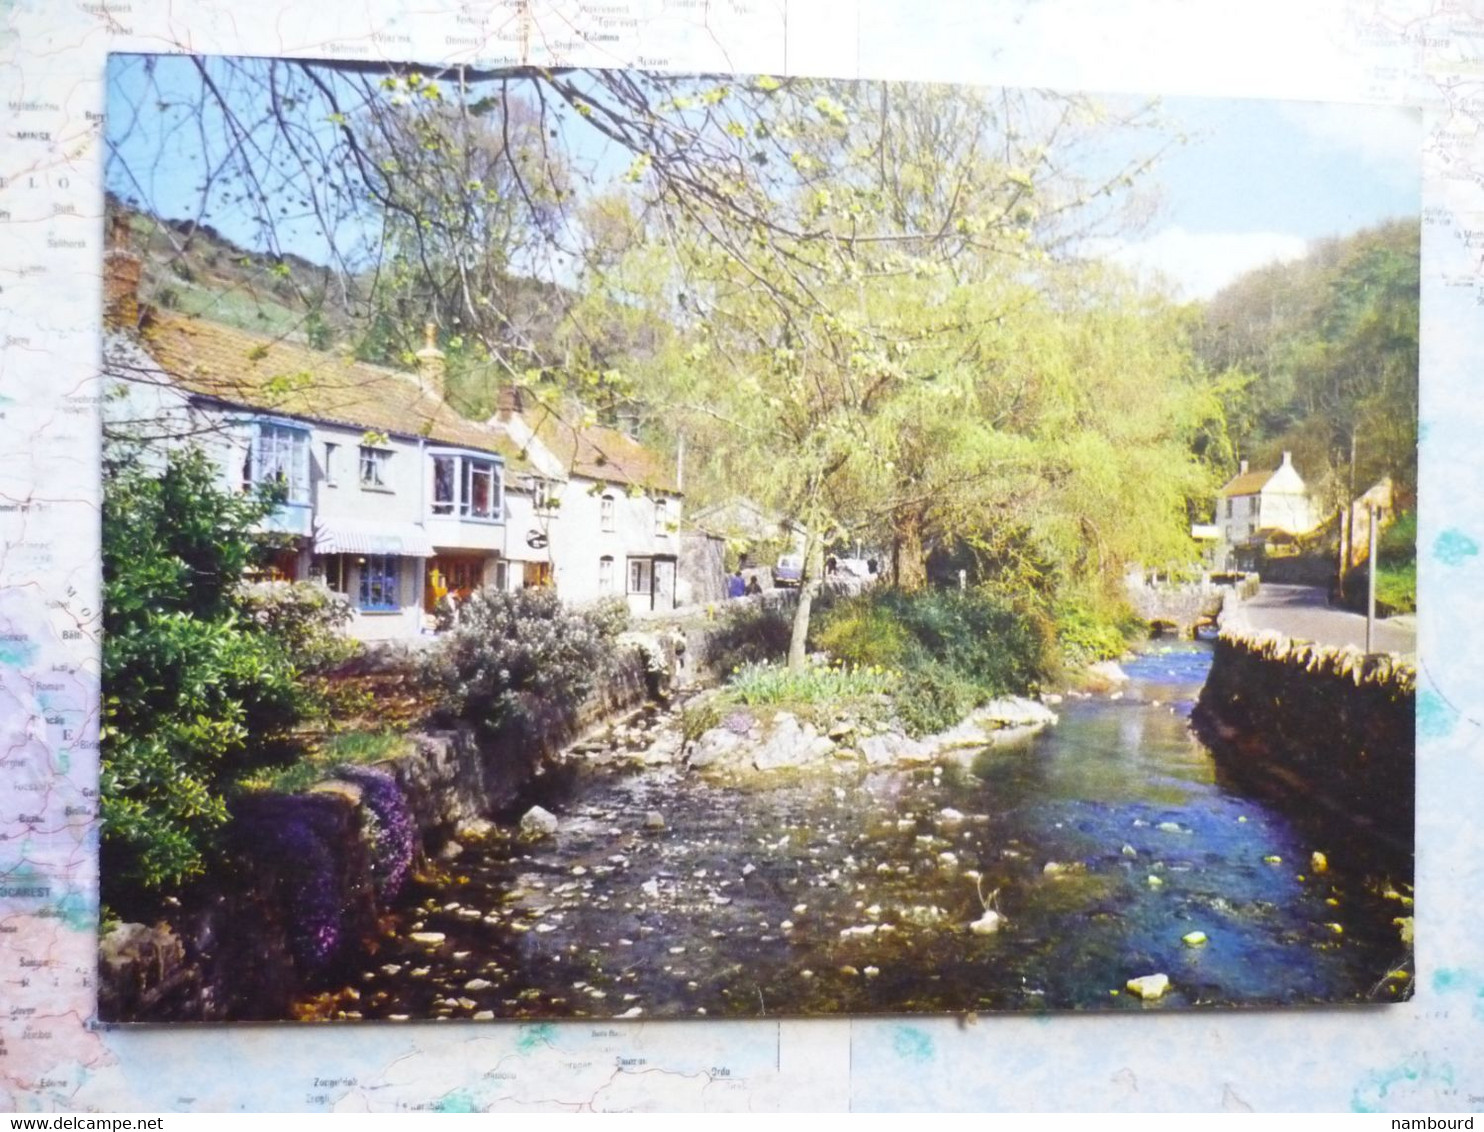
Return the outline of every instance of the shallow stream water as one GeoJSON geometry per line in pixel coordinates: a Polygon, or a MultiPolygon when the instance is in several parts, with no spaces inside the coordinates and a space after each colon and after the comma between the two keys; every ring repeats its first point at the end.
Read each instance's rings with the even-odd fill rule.
{"type": "Polygon", "coordinates": [[[1211,754],[1188,732],[1187,718],[1210,663],[1209,645],[1156,643],[1124,667],[1132,679],[1118,698],[1070,699],[1058,706],[1060,724],[1025,742],[968,753],[936,768],[869,769],[853,764],[725,786],[674,766],[582,768],[533,796],[561,819],[557,836],[530,846],[509,842],[467,849],[441,875],[411,886],[378,949],[347,987],[317,1001],[319,1016],[379,1018],[679,1017],[868,1012],[1153,1008],[1381,1002],[1408,994],[1410,960],[1394,920],[1410,914],[1408,876],[1364,861],[1364,844],[1241,792],[1219,775],[1211,754]],[[1125,987],[1129,978],[1167,974],[1171,989],[1156,1002],[1143,1002],[1125,987]],[[990,907],[1004,917],[996,934],[978,935],[967,928],[990,907]],[[664,830],[644,829],[651,810],[663,815],[664,830]]]}

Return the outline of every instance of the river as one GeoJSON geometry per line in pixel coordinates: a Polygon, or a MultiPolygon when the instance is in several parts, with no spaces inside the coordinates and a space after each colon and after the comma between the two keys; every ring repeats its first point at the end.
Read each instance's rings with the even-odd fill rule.
{"type": "Polygon", "coordinates": [[[561,818],[558,834],[531,847],[504,839],[466,852],[406,892],[377,948],[345,986],[302,1004],[304,1016],[337,1018],[672,1017],[947,1011],[1155,1009],[1392,1001],[1410,994],[1411,961],[1395,920],[1410,915],[1410,876],[1367,862],[1363,842],[1240,792],[1187,729],[1187,718],[1211,660],[1207,644],[1156,642],[1124,666],[1131,679],[1121,696],[1066,700],[1058,725],[1025,742],[971,753],[934,767],[881,770],[856,765],[720,785],[675,766],[582,767],[548,778],[522,805],[540,801],[561,818]],[[1143,1001],[1126,988],[1129,978],[1167,974],[1171,988],[1157,1001],[1143,1001]],[[998,933],[979,935],[967,929],[989,907],[1003,916],[998,933]],[[664,830],[643,828],[652,810],[664,816],[664,830]]]}

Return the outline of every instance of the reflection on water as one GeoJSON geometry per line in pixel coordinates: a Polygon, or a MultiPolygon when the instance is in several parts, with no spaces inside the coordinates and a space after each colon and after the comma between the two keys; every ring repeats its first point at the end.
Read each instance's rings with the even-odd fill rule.
{"type": "Polygon", "coordinates": [[[843,771],[724,787],[672,768],[586,774],[546,804],[562,818],[558,837],[532,847],[502,845],[463,853],[442,881],[412,891],[392,933],[350,987],[319,1005],[328,1014],[357,1017],[699,1016],[945,1010],[1100,1009],[1377,1001],[1400,997],[1407,981],[1387,974],[1410,964],[1396,928],[1410,876],[1367,875],[1345,840],[1305,833],[1271,807],[1219,784],[1210,756],[1185,725],[1210,660],[1204,644],[1160,645],[1125,666],[1132,679],[1122,697],[1067,701],[1058,727],[1025,743],[982,751],[936,769],[843,771]],[[1154,1007],[1124,990],[1128,978],[1168,974],[1172,990],[1154,1007]],[[1004,917],[999,933],[978,936],[967,929],[990,906],[1004,917]],[[650,810],[664,815],[663,831],[645,831],[650,810]],[[1190,947],[1181,938],[1198,930],[1208,942],[1190,947]],[[1314,871],[1316,849],[1329,860],[1326,871],[1314,871]]]}

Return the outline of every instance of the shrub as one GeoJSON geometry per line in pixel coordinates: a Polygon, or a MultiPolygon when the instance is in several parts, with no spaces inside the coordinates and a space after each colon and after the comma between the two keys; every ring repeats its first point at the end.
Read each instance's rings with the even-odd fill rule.
{"type": "Polygon", "coordinates": [[[246,607],[239,584],[267,548],[253,530],[273,509],[274,499],[221,490],[215,467],[200,451],[190,450],[172,454],[163,470],[154,474],[127,460],[110,462],[103,503],[102,530],[104,609],[100,787],[104,828],[102,879],[109,898],[172,887],[202,872],[228,815],[226,801],[238,778],[254,769],[292,761],[297,749],[295,730],[314,714],[314,703],[303,687],[294,652],[246,607]]]}
{"type": "Polygon", "coordinates": [[[534,721],[553,710],[575,709],[609,669],[618,632],[618,618],[603,608],[581,610],[565,606],[550,589],[534,588],[512,592],[484,589],[475,592],[462,607],[458,628],[444,637],[427,659],[425,676],[432,685],[442,689],[445,710],[491,732],[534,721]]]}
{"type": "Polygon", "coordinates": [[[981,687],[942,664],[929,663],[908,673],[895,691],[894,697],[897,716],[910,736],[920,736],[935,733],[953,726],[987,698],[981,687]]]}
{"type": "Polygon", "coordinates": [[[1079,666],[1120,656],[1127,648],[1127,623],[1094,608],[1091,604],[1074,599],[1060,603],[1055,612],[1055,635],[1061,658],[1070,665],[1079,666]]]}
{"type": "Polygon", "coordinates": [[[723,624],[710,638],[705,661],[715,673],[727,673],[738,667],[777,659],[787,655],[792,629],[792,610],[769,605],[748,603],[745,607],[730,606],[723,615],[723,624]]]}
{"type": "Polygon", "coordinates": [[[908,593],[889,589],[873,596],[883,610],[899,623],[910,639],[906,660],[909,671],[923,668],[930,663],[939,664],[991,695],[1023,692],[1033,687],[1048,668],[1044,647],[1032,621],[1002,602],[978,590],[932,589],[908,593]]]}
{"type": "Polygon", "coordinates": [[[900,675],[877,667],[870,668],[839,665],[812,665],[798,671],[781,666],[762,663],[740,667],[731,677],[723,694],[728,701],[752,706],[777,704],[834,702],[890,692],[900,675]]]}
{"type": "Polygon", "coordinates": [[[870,595],[846,599],[830,606],[820,617],[814,636],[817,646],[841,661],[854,665],[895,667],[903,663],[911,642],[906,627],[887,610],[878,606],[870,595]]]}

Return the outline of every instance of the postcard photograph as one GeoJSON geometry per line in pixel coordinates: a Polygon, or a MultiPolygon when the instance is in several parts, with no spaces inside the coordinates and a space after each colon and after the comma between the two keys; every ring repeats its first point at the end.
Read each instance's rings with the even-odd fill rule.
{"type": "Polygon", "coordinates": [[[1153,97],[822,78],[115,54],[108,67],[103,339],[100,1019],[107,1022],[645,1019],[1380,1005],[1412,996],[1421,115],[1390,107],[1153,97]]]}

